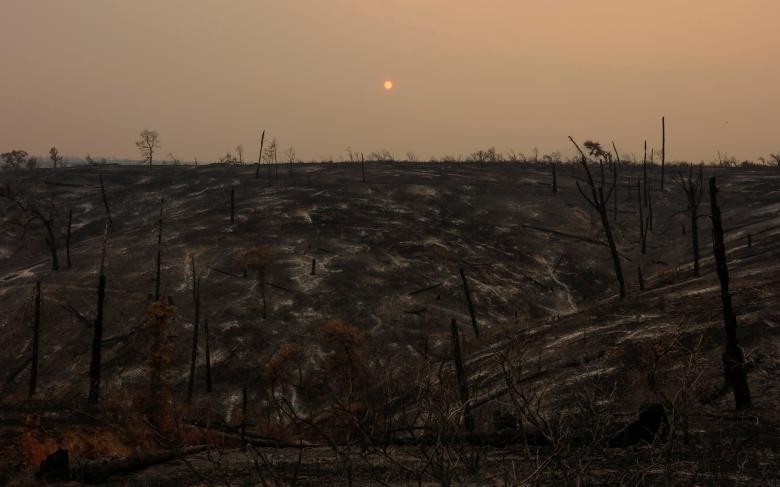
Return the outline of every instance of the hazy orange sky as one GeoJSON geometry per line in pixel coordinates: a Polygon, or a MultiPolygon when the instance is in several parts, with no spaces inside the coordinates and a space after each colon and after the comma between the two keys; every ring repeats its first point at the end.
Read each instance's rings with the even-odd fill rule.
{"type": "Polygon", "coordinates": [[[17,148],[44,155],[52,144],[68,155],[98,155],[139,158],[134,142],[143,127],[159,131],[162,144],[161,157],[171,151],[181,159],[213,160],[242,143],[249,159],[257,157],[259,129],[267,129],[283,149],[292,144],[301,158],[343,157],[346,148],[367,152],[385,147],[400,156],[411,150],[422,156],[467,153],[494,145],[499,150],[571,152],[567,137],[615,140],[622,153],[639,153],[644,137],[652,147],[660,145],[660,117],[667,116],[669,160],[715,160],[717,151],[750,160],[780,150],[780,0],[771,0],[161,0],[0,0],[0,152],[17,148]],[[392,92],[382,90],[386,78],[396,83],[392,92]]]}

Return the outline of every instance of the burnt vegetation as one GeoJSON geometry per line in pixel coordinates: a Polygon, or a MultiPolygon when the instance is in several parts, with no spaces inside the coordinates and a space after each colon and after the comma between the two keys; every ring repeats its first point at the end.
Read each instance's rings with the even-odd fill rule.
{"type": "Polygon", "coordinates": [[[421,162],[412,152],[401,163],[388,151],[352,152],[343,163],[299,163],[292,147],[279,160],[277,140],[260,133],[258,159],[245,164],[243,146],[214,164],[152,163],[160,146],[158,133],[144,129],[137,144],[145,166],[67,166],[56,147],[50,151],[51,167],[39,168],[24,151],[7,152],[1,178],[0,328],[10,346],[0,352],[1,482],[63,481],[191,484],[324,485],[769,485],[778,481],[780,332],[776,303],[780,295],[780,175],[773,165],[685,165],[667,159],[666,120],[662,119],[660,164],[653,163],[654,148],[640,160],[588,139],[572,157],[479,150],[467,157],[421,162]]]}

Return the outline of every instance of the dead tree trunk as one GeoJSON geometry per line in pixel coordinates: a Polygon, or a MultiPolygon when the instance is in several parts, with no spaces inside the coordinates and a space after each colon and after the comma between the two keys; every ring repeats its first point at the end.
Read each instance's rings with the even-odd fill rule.
{"type": "Polygon", "coordinates": [[[553,193],[557,193],[558,191],[557,177],[556,168],[556,164],[554,161],[552,164],[552,178],[553,180],[552,185],[552,189],[553,193]]]}
{"type": "Polygon", "coordinates": [[[193,333],[192,339],[191,358],[190,370],[187,393],[187,402],[191,405],[194,388],[197,356],[198,342],[199,313],[200,311],[200,280],[197,276],[194,255],[191,258],[191,266],[193,282],[193,289],[192,287],[194,306],[193,333]]]}
{"type": "Polygon", "coordinates": [[[72,208],[68,213],[68,221],[66,239],[66,250],[67,268],[69,269],[71,268],[70,245],[71,238],[72,218],[72,208]]]}
{"type": "Polygon", "coordinates": [[[638,209],[639,211],[639,231],[641,247],[641,252],[644,256],[646,253],[646,244],[649,222],[649,216],[647,220],[645,220],[642,204],[640,204],[638,209]]]}
{"type": "Polygon", "coordinates": [[[232,187],[230,193],[230,224],[234,224],[235,201],[235,191],[232,187]]]}
{"type": "Polygon", "coordinates": [[[160,298],[161,278],[161,254],[162,234],[163,214],[163,210],[164,200],[165,199],[161,198],[160,205],[160,210],[158,222],[158,230],[157,249],[156,264],[155,287],[155,299],[157,302],[160,298]]]}
{"type": "Polygon", "coordinates": [[[265,130],[263,130],[261,136],[260,152],[259,154],[257,166],[256,165],[255,179],[259,179],[259,174],[262,161],[263,150],[264,146],[265,130]]]}
{"type": "Polygon", "coordinates": [[[465,372],[460,340],[460,336],[456,320],[453,318],[451,321],[451,331],[453,343],[453,357],[460,399],[463,407],[464,426],[467,432],[473,432],[475,428],[474,420],[469,407],[469,394],[467,378],[465,372]]]}
{"type": "Polygon", "coordinates": [[[363,154],[361,152],[361,162],[362,178],[362,182],[365,183],[367,183],[366,182],[365,162],[363,154]]]}
{"type": "Polygon", "coordinates": [[[102,176],[102,173],[99,173],[99,178],[101,190],[102,198],[106,212],[107,217],[110,227],[113,227],[113,223],[111,215],[110,208],[106,193],[102,176]]]}
{"type": "Polygon", "coordinates": [[[310,275],[316,275],[316,258],[313,258],[312,261],[311,266],[311,270],[310,275]]]}
{"type": "Polygon", "coordinates": [[[645,140],[644,145],[644,151],[642,168],[643,170],[643,185],[644,189],[643,204],[646,208],[648,205],[648,187],[647,164],[647,143],[645,140]]]}
{"type": "Polygon", "coordinates": [[[647,199],[648,197],[648,224],[647,226],[652,232],[653,228],[653,220],[654,222],[653,213],[653,202],[651,190],[651,187],[647,187],[646,190],[648,194],[647,199]]]}
{"type": "Polygon", "coordinates": [[[54,225],[53,219],[44,222],[47,233],[45,239],[51,253],[52,261],[52,270],[59,271],[59,264],[57,244],[55,238],[53,225],[54,225]]]}
{"type": "Polygon", "coordinates": [[[700,276],[700,267],[698,223],[698,208],[701,201],[703,191],[702,184],[703,186],[702,170],[700,165],[698,176],[694,180],[693,173],[693,165],[689,166],[689,173],[687,179],[680,174],[678,180],[681,187],[686,196],[688,213],[691,223],[692,252],[694,276],[700,276]]]}
{"type": "Polygon", "coordinates": [[[262,318],[265,319],[267,318],[267,312],[266,289],[266,280],[264,275],[260,275],[260,282],[259,280],[261,294],[262,306],[262,318]]]}
{"type": "Polygon", "coordinates": [[[208,317],[206,317],[204,321],[204,329],[205,351],[205,363],[206,385],[206,390],[208,394],[212,392],[211,360],[210,349],[210,339],[208,323],[208,317]]]}
{"type": "Polygon", "coordinates": [[[742,410],[751,407],[751,397],[747,379],[746,366],[743,351],[738,341],[737,334],[737,319],[732,307],[731,297],[729,289],[729,274],[726,257],[720,209],[717,202],[717,195],[718,191],[715,177],[711,177],[709,181],[710,201],[711,206],[713,253],[715,258],[717,274],[721,285],[721,295],[726,338],[726,345],[723,357],[725,379],[733,390],[737,410],[742,410]]]}
{"type": "Polygon", "coordinates": [[[642,271],[641,266],[637,266],[637,271],[638,281],[639,287],[641,291],[645,291],[645,285],[642,271]]]}
{"type": "Polygon", "coordinates": [[[32,342],[32,353],[29,388],[28,393],[28,398],[32,398],[36,391],[37,386],[39,355],[40,318],[41,302],[41,282],[36,280],[36,288],[34,308],[33,333],[32,342]]]}
{"type": "Polygon", "coordinates": [[[616,185],[616,180],[613,175],[613,182],[606,195],[604,194],[605,180],[603,163],[600,163],[601,175],[600,185],[597,187],[592,175],[585,155],[571,136],[569,138],[581,155],[580,163],[586,172],[587,180],[591,193],[591,198],[586,195],[577,181],[577,187],[580,193],[589,204],[596,210],[600,217],[603,228],[611,254],[615,275],[619,286],[619,295],[622,300],[626,295],[625,284],[620,258],[612,232],[608,216],[608,203],[613,194],[614,189],[616,185]]]}
{"type": "Polygon", "coordinates": [[[103,325],[103,319],[106,279],[104,272],[105,257],[107,241],[108,227],[107,223],[104,234],[101,259],[98,287],[98,295],[96,315],[94,326],[93,335],[90,369],[90,386],[88,398],[88,403],[94,405],[99,402],[99,398],[101,379],[101,360],[103,325]]]}
{"type": "Polygon", "coordinates": [[[479,332],[478,325],[474,308],[470,291],[465,273],[462,267],[460,269],[460,273],[462,280],[465,295],[473,329],[476,336],[479,337],[479,332]]]}
{"type": "Polygon", "coordinates": [[[616,158],[616,162],[613,166],[613,185],[614,189],[613,200],[614,205],[613,212],[613,219],[617,224],[618,216],[618,186],[617,182],[618,178],[618,173],[620,166],[621,162],[619,154],[614,141],[612,143],[616,158]]]}
{"type": "Polygon", "coordinates": [[[246,434],[247,416],[248,394],[247,386],[245,383],[242,387],[242,419],[240,431],[241,433],[242,449],[246,447],[246,434]]]}
{"type": "Polygon", "coordinates": [[[666,141],[665,118],[666,117],[662,117],[662,140],[661,163],[661,175],[660,190],[662,191],[664,190],[665,168],[665,157],[666,153],[665,151],[666,141]]]}

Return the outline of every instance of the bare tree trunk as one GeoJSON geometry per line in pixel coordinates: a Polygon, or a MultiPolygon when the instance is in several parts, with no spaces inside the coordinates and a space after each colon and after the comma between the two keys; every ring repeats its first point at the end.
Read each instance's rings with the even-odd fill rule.
{"type": "Polygon", "coordinates": [[[158,222],[158,229],[157,250],[156,263],[155,286],[155,299],[156,301],[160,299],[161,277],[161,251],[162,235],[163,213],[163,208],[164,200],[165,199],[161,198],[160,205],[160,210],[158,222]]]}
{"type": "Polygon", "coordinates": [[[52,261],[52,270],[57,271],[59,270],[59,266],[58,251],[53,227],[52,226],[52,222],[44,220],[45,225],[47,233],[46,241],[48,246],[51,253],[52,261]]]}
{"type": "MultiPolygon", "coordinates": [[[[605,209],[599,212],[604,230],[610,250],[615,274],[617,280],[619,284],[619,294],[621,299],[626,297],[625,285],[620,258],[612,232],[610,223],[605,209]]],[[[603,198],[603,192],[600,188],[599,193],[603,198]]]]}
{"type": "Polygon", "coordinates": [[[664,190],[665,162],[665,154],[666,138],[665,121],[665,117],[662,117],[662,141],[661,164],[661,179],[660,190],[662,191],[664,190]]]}
{"type": "Polygon", "coordinates": [[[230,195],[230,224],[234,224],[235,201],[235,192],[233,188],[231,188],[230,195]]]}
{"type": "Polygon", "coordinates": [[[208,323],[208,317],[206,317],[204,321],[204,328],[205,350],[205,361],[206,383],[206,388],[208,394],[212,392],[211,360],[210,349],[210,339],[208,323]]]}
{"type": "Polygon", "coordinates": [[[637,266],[638,283],[641,291],[645,291],[645,285],[642,271],[641,266],[637,266]]]}
{"type": "Polygon", "coordinates": [[[700,256],[699,243],[698,220],[698,207],[694,206],[691,210],[691,224],[692,246],[692,251],[694,263],[694,276],[700,276],[700,256]]]}
{"type": "MultiPolygon", "coordinates": [[[[111,215],[110,208],[107,197],[102,176],[99,172],[99,178],[101,190],[102,198],[106,212],[108,221],[109,222],[109,226],[113,226],[113,223],[111,215]]],[[[151,168],[151,162],[150,165],[151,168]]]]}
{"type": "Polygon", "coordinates": [[[194,255],[191,259],[191,263],[193,278],[193,294],[194,308],[193,331],[190,370],[187,393],[187,403],[191,405],[194,388],[196,367],[198,343],[198,335],[200,304],[200,280],[197,276],[194,255]]]}
{"type": "Polygon", "coordinates": [[[37,386],[39,355],[40,316],[41,312],[41,282],[36,280],[36,289],[34,309],[33,331],[32,346],[32,353],[29,388],[28,393],[28,398],[32,398],[36,391],[37,386]]]}
{"type": "Polygon", "coordinates": [[[717,189],[715,177],[711,177],[709,181],[710,198],[713,228],[712,229],[713,251],[716,263],[716,268],[721,286],[721,296],[723,308],[723,315],[726,337],[726,346],[723,354],[724,372],[725,378],[733,390],[737,410],[743,410],[752,406],[751,396],[747,380],[745,358],[737,337],[737,319],[732,307],[731,297],[729,289],[729,274],[726,257],[720,209],[717,202],[717,189]]]}
{"type": "Polygon", "coordinates": [[[361,162],[362,178],[362,182],[365,183],[367,183],[366,182],[365,161],[362,152],[361,155],[361,162]]]}
{"type": "Polygon", "coordinates": [[[645,220],[643,211],[643,207],[640,203],[639,208],[639,226],[641,249],[641,253],[646,256],[646,248],[647,232],[648,230],[647,225],[650,223],[645,220]]]}
{"type": "Polygon", "coordinates": [[[266,294],[265,277],[261,276],[259,283],[260,287],[262,304],[262,318],[265,319],[267,318],[267,311],[266,294]]]}
{"type": "Polygon", "coordinates": [[[451,321],[451,331],[453,343],[453,357],[458,384],[460,399],[464,409],[463,415],[464,417],[464,425],[467,432],[473,432],[475,428],[474,419],[470,411],[469,404],[469,394],[467,378],[465,373],[460,340],[460,336],[456,320],[453,318],[451,321]]]}
{"type": "Polygon", "coordinates": [[[644,145],[643,168],[643,178],[644,194],[643,203],[646,208],[648,205],[648,188],[647,165],[647,143],[645,140],[644,145]]]}
{"type": "Polygon", "coordinates": [[[552,177],[553,181],[552,188],[553,193],[557,193],[558,191],[557,177],[556,168],[556,164],[554,161],[552,164],[552,177]]]}
{"type": "Polygon", "coordinates": [[[316,258],[313,258],[312,261],[311,267],[311,271],[310,275],[316,275],[316,258]]]}
{"type": "Polygon", "coordinates": [[[467,302],[468,308],[470,314],[471,322],[475,335],[478,337],[480,333],[479,332],[478,325],[470,291],[465,273],[462,267],[460,269],[460,273],[462,280],[464,291],[465,297],[467,302]]]}
{"type": "Polygon", "coordinates": [[[266,130],[263,130],[261,136],[260,152],[259,154],[257,166],[256,165],[255,179],[259,179],[259,174],[262,161],[262,157],[264,145],[265,131],[266,130]]]}
{"type": "Polygon", "coordinates": [[[245,383],[242,387],[242,415],[241,430],[242,449],[246,448],[246,433],[247,415],[248,395],[247,386],[245,383]]]}
{"type": "Polygon", "coordinates": [[[608,189],[606,197],[604,194],[605,179],[603,163],[599,163],[600,175],[600,184],[597,186],[589,167],[587,158],[579,146],[572,137],[568,137],[581,155],[580,163],[586,173],[587,179],[587,183],[591,193],[590,197],[587,196],[577,181],[577,187],[580,193],[583,197],[590,205],[599,214],[610,251],[616,278],[619,285],[619,293],[621,299],[625,298],[626,293],[625,288],[625,283],[620,258],[611,228],[608,216],[608,203],[617,184],[616,173],[613,173],[612,187],[608,189]]]}
{"type": "Polygon", "coordinates": [[[104,233],[101,258],[98,286],[98,296],[95,323],[94,324],[90,370],[90,386],[88,398],[88,403],[94,405],[99,402],[99,398],[101,379],[101,361],[104,305],[106,281],[104,269],[108,230],[109,224],[107,224],[104,233]]]}
{"type": "Polygon", "coordinates": [[[71,268],[70,245],[71,238],[72,218],[72,208],[68,212],[68,220],[66,240],[66,248],[67,268],[69,269],[71,268]]]}

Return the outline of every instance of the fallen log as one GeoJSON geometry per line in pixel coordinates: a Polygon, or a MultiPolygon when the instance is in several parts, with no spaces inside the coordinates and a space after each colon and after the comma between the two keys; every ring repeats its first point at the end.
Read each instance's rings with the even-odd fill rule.
{"type": "Polygon", "coordinates": [[[438,288],[442,286],[443,284],[444,283],[439,283],[434,285],[433,285],[408,293],[409,296],[413,296],[424,292],[433,290],[438,288]]]}
{"type": "Polygon", "coordinates": [[[210,445],[197,446],[151,453],[139,454],[134,456],[116,459],[100,459],[86,462],[70,469],[71,478],[84,483],[95,484],[102,483],[113,476],[135,471],[208,450],[210,445]]]}
{"type": "Polygon", "coordinates": [[[220,268],[211,267],[210,269],[216,272],[232,277],[238,278],[242,278],[242,280],[245,276],[240,275],[223,270],[219,269],[220,268]]]}

